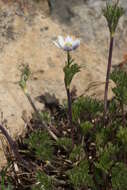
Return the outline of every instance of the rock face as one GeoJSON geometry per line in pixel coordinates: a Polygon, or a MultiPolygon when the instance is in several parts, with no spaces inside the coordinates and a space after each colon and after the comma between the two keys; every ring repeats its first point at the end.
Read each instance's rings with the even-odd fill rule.
{"type": "MultiPolygon", "coordinates": [[[[13,138],[18,137],[25,129],[25,124],[22,118],[22,114],[24,110],[29,116],[32,111],[32,109],[18,84],[20,77],[20,73],[19,68],[21,64],[29,64],[32,74],[31,78],[28,84],[28,89],[35,103],[39,109],[43,109],[43,105],[37,101],[36,97],[47,94],[54,95],[62,102],[66,97],[64,85],[63,81],[64,77],[62,69],[66,58],[66,53],[54,46],[53,42],[59,34],[64,35],[70,34],[80,38],[81,40],[81,47],[71,55],[75,58],[76,62],[82,66],[81,72],[77,75],[72,83],[72,87],[75,86],[78,90],[78,94],[92,95],[103,100],[104,87],[107,59],[108,53],[109,33],[106,26],[107,24],[101,12],[102,7],[105,5],[105,1],[97,0],[73,0],[65,1],[55,0],[50,2],[51,10],[49,10],[47,0],[38,2],[40,3],[32,2],[27,4],[24,0],[25,5],[17,3],[7,2],[0,1],[0,79],[0,110],[7,121],[7,125],[9,133],[13,138]]],[[[119,63],[122,59],[122,55],[126,53],[127,45],[127,26],[126,28],[127,18],[125,15],[120,21],[116,35],[115,50],[113,56],[113,64],[119,63]]],[[[5,163],[4,154],[0,148],[0,168],[5,163]]],[[[126,0],[121,0],[121,4],[124,6],[127,15],[127,4],[126,0]]],[[[111,83],[109,90],[109,98],[112,97],[111,87],[114,85],[111,83]]]]}
{"type": "MultiPolygon", "coordinates": [[[[106,21],[102,14],[102,8],[104,8],[106,3],[106,0],[81,0],[75,1],[77,0],[63,1],[55,0],[53,18],[57,18],[57,20],[67,26],[73,33],[81,38],[85,44],[92,45],[97,49],[95,50],[100,52],[103,56],[103,57],[107,58],[108,52],[109,33],[108,30],[106,21]]],[[[115,43],[114,58],[114,65],[118,60],[123,58],[123,54],[127,52],[127,41],[126,37],[127,33],[127,16],[126,18],[127,12],[127,1],[125,0],[120,0],[120,4],[125,10],[125,14],[120,20],[119,25],[117,29],[115,39],[116,39],[115,43]]]]}

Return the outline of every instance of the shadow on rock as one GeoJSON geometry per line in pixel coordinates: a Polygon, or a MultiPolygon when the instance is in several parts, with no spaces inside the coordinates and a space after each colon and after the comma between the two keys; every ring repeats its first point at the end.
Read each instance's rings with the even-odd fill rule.
{"type": "Polygon", "coordinates": [[[39,101],[39,102],[44,104],[46,108],[50,109],[52,112],[55,108],[57,111],[60,107],[59,101],[54,94],[51,95],[50,93],[46,93],[44,94],[35,98],[37,99],[35,100],[39,101]]]}
{"type": "Polygon", "coordinates": [[[76,16],[76,15],[73,11],[72,7],[79,5],[81,5],[85,3],[87,1],[85,0],[67,0],[69,1],[63,0],[64,1],[56,0],[50,0],[51,16],[53,20],[55,19],[64,24],[68,24],[67,25],[70,23],[71,19],[72,18],[76,16]]]}

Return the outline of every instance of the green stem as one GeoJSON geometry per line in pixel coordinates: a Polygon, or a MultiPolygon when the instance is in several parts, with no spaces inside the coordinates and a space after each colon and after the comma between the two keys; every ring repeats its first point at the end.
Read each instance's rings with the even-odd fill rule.
{"type": "Polygon", "coordinates": [[[71,100],[70,89],[68,88],[66,88],[66,90],[68,101],[68,111],[70,124],[72,124],[72,111],[71,100]]]}
{"type": "Polygon", "coordinates": [[[72,120],[72,103],[71,99],[70,90],[69,88],[66,88],[66,90],[68,101],[68,111],[69,121],[71,129],[72,141],[73,146],[74,144],[74,128],[72,120]]]}
{"type": "Polygon", "coordinates": [[[122,116],[122,118],[123,127],[125,127],[125,118],[124,109],[124,105],[122,101],[120,104],[121,108],[122,116]]]}
{"type": "Polygon", "coordinates": [[[69,66],[70,58],[70,54],[68,50],[67,52],[67,63],[69,66]]]}
{"type": "Polygon", "coordinates": [[[113,47],[114,39],[113,35],[110,35],[110,44],[109,51],[108,64],[107,68],[106,81],[105,86],[104,101],[104,124],[105,122],[107,111],[107,106],[108,92],[109,80],[111,67],[112,61],[112,57],[113,47]]]}
{"type": "MultiPolygon", "coordinates": [[[[70,126],[71,128],[71,130],[72,134],[71,132],[72,138],[72,143],[74,146],[74,128],[72,120],[72,102],[71,98],[70,87],[68,87],[65,81],[65,86],[67,95],[68,103],[68,114],[70,126]]],[[[67,55],[67,63],[69,66],[70,59],[70,55],[68,50],[67,55]]]]}

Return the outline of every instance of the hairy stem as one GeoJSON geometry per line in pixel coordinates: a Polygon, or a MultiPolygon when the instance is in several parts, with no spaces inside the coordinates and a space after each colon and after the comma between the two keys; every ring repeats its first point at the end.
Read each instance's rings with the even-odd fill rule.
{"type": "MultiPolygon", "coordinates": [[[[72,141],[73,146],[74,144],[74,128],[72,120],[72,103],[70,90],[70,86],[67,86],[66,82],[65,81],[65,86],[67,95],[68,105],[68,113],[69,121],[71,129],[72,141]]],[[[69,66],[70,57],[69,50],[67,53],[67,63],[69,66]]]]}
{"type": "Polygon", "coordinates": [[[112,61],[112,56],[113,48],[114,38],[111,34],[110,39],[110,44],[109,51],[108,64],[107,68],[106,81],[105,86],[104,101],[104,124],[105,122],[107,111],[107,106],[108,92],[109,80],[111,67],[112,61]]]}
{"type": "Polygon", "coordinates": [[[71,97],[69,88],[66,88],[67,95],[68,101],[68,112],[70,124],[72,124],[72,110],[71,101],[71,97]]]}
{"type": "Polygon", "coordinates": [[[121,102],[120,105],[121,106],[122,118],[123,127],[125,127],[125,119],[124,106],[123,102],[121,102]]]}
{"type": "Polygon", "coordinates": [[[74,128],[72,120],[72,103],[71,98],[70,89],[68,88],[66,88],[67,97],[68,101],[68,113],[70,125],[72,134],[71,133],[72,137],[72,142],[74,145],[74,128]]]}

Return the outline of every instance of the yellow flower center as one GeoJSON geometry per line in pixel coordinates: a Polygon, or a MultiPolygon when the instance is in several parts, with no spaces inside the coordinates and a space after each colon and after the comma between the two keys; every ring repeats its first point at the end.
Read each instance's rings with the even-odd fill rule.
{"type": "Polygon", "coordinates": [[[65,44],[67,47],[71,47],[72,45],[72,43],[68,42],[65,44]]]}

